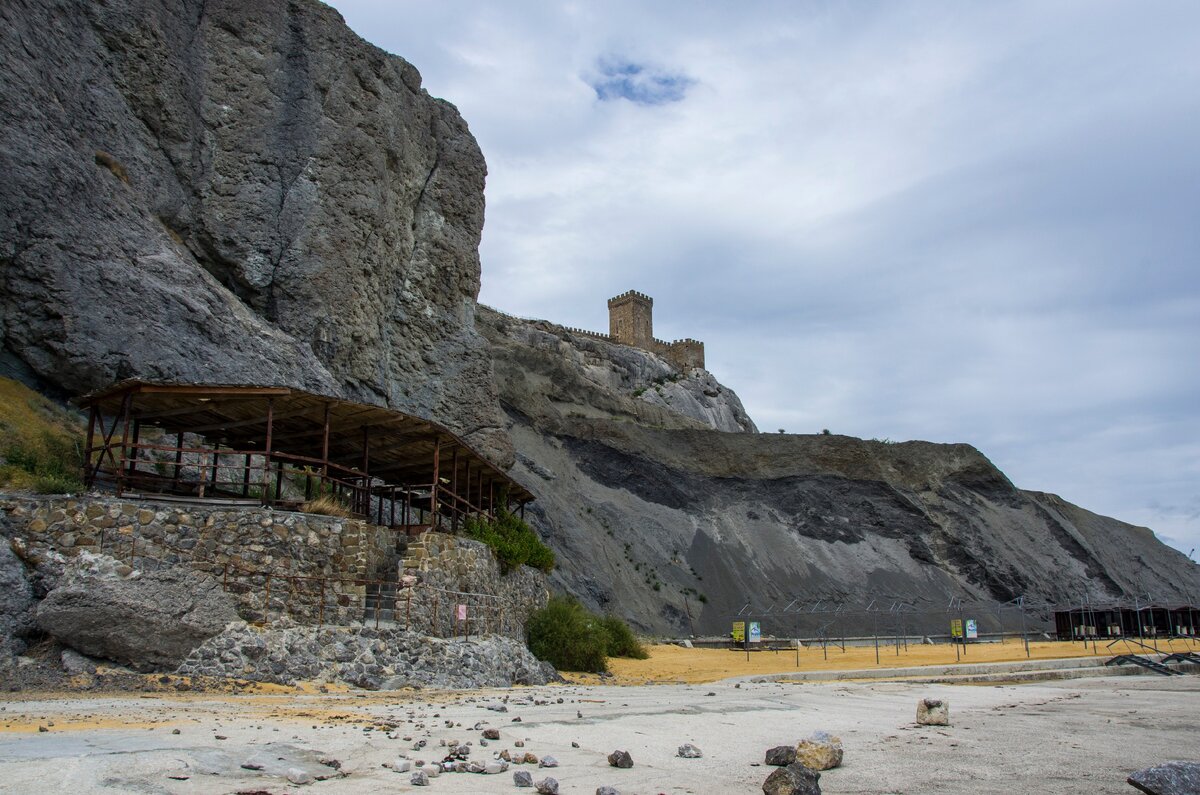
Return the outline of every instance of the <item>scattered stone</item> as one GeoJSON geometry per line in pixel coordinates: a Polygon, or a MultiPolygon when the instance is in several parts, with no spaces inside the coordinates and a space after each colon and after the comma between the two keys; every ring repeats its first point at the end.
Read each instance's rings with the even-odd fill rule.
{"type": "Polygon", "coordinates": [[[1170,761],[1134,772],[1127,778],[1126,782],[1147,795],[1194,795],[1200,792],[1200,762],[1170,761]]]}
{"type": "Polygon", "coordinates": [[[506,762],[499,760],[493,760],[486,763],[484,767],[483,773],[490,775],[498,774],[507,771],[509,766],[506,762]]]}
{"type": "Polygon", "coordinates": [[[174,735],[179,735],[181,734],[181,730],[177,728],[172,730],[171,734],[174,735]]]}
{"type": "Polygon", "coordinates": [[[830,769],[839,766],[843,759],[843,746],[840,738],[823,731],[818,731],[808,738],[800,741],[796,747],[796,761],[804,766],[817,771],[830,769]]]}
{"type": "Polygon", "coordinates": [[[818,782],[821,775],[799,763],[793,763],[785,767],[778,768],[770,774],[762,785],[762,789],[765,795],[822,795],[818,782]]]}
{"type": "Polygon", "coordinates": [[[611,766],[623,769],[627,769],[633,767],[633,761],[630,754],[626,751],[621,750],[617,750],[608,755],[608,762],[611,766]]]}
{"type": "Polygon", "coordinates": [[[392,769],[398,773],[409,773],[412,768],[411,762],[409,760],[399,759],[392,763],[392,769]]]}
{"type": "MultiPolygon", "coordinates": [[[[559,763],[557,762],[556,758],[550,755],[547,755],[542,757],[538,764],[539,768],[553,768],[557,767],[559,763]]],[[[531,754],[526,754],[526,758],[528,762],[530,756],[534,756],[531,754]]]]}
{"type": "Polygon", "coordinates": [[[699,758],[703,757],[702,751],[696,746],[690,743],[686,743],[677,749],[677,756],[683,758],[699,758]]]}
{"type": "Polygon", "coordinates": [[[305,785],[313,783],[314,777],[307,771],[301,768],[289,768],[285,776],[290,783],[297,785],[305,785]]]}
{"type": "Polygon", "coordinates": [[[767,750],[765,756],[764,764],[781,767],[784,767],[793,763],[796,761],[796,748],[793,746],[778,746],[767,750]]]}
{"type": "Polygon", "coordinates": [[[947,700],[924,698],[918,701],[916,721],[918,725],[941,725],[946,726],[950,725],[949,718],[949,709],[947,700]]]}
{"type": "Polygon", "coordinates": [[[513,776],[514,784],[515,786],[523,788],[533,787],[533,782],[531,774],[526,771],[516,771],[513,776]]]}
{"type": "Polygon", "coordinates": [[[524,741],[522,740],[517,740],[514,742],[514,746],[519,748],[524,747],[524,741]]]}
{"type": "Polygon", "coordinates": [[[612,787],[606,786],[601,786],[596,789],[595,795],[620,795],[620,792],[616,789],[612,787]]]}
{"type": "Polygon", "coordinates": [[[263,769],[264,765],[258,762],[252,761],[243,762],[240,766],[243,769],[255,771],[260,771],[263,769]]]}
{"type": "Polygon", "coordinates": [[[494,703],[487,705],[486,709],[497,712],[503,713],[508,711],[507,706],[501,703],[494,703]]]}
{"type": "Polygon", "coordinates": [[[44,733],[49,731],[49,729],[45,726],[39,725],[38,728],[38,732],[40,733],[44,733]]]}
{"type": "Polygon", "coordinates": [[[411,775],[410,782],[413,786],[429,786],[429,777],[427,773],[421,770],[418,770],[411,775]]]}
{"type": "Polygon", "coordinates": [[[424,772],[428,778],[436,778],[441,774],[442,768],[438,765],[434,764],[425,768],[419,772],[424,772]]]}
{"type": "Polygon", "coordinates": [[[485,764],[477,759],[468,763],[465,772],[477,774],[485,772],[485,764]]]}
{"type": "Polygon", "coordinates": [[[496,740],[500,739],[500,734],[498,728],[488,728],[483,730],[482,735],[483,738],[489,740],[496,740]]]}
{"type": "Polygon", "coordinates": [[[88,657],[77,652],[72,649],[64,649],[60,657],[63,670],[69,675],[94,674],[96,671],[96,666],[94,661],[88,657]]]}
{"type": "MultiPolygon", "coordinates": [[[[537,756],[531,752],[526,752],[521,763],[528,764],[539,764],[539,760],[537,756]]],[[[550,757],[551,760],[556,766],[557,762],[550,757]]]]}
{"type": "Polygon", "coordinates": [[[558,795],[559,790],[557,780],[551,777],[550,777],[536,783],[536,790],[539,795],[558,795]]]}
{"type": "Polygon", "coordinates": [[[578,742],[573,740],[571,744],[572,748],[579,748],[580,746],[578,742]]]}

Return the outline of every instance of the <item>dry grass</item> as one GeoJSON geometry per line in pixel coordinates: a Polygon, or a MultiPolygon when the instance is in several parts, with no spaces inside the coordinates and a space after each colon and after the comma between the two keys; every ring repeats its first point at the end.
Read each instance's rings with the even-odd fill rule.
{"type": "Polygon", "coordinates": [[[0,486],[44,492],[74,491],[80,489],[79,476],[83,443],[82,419],[20,383],[6,378],[0,379],[0,486]]]}
{"type": "MultiPolygon", "coordinates": [[[[723,649],[688,649],[671,645],[648,646],[650,657],[645,660],[615,658],[609,661],[610,671],[617,679],[604,682],[631,685],[662,683],[705,683],[732,677],[791,673],[799,671],[838,670],[863,670],[989,662],[1026,660],[1024,646],[1018,639],[1002,643],[970,644],[960,659],[956,659],[955,646],[910,644],[906,651],[902,646],[897,655],[895,646],[881,647],[877,666],[874,646],[848,646],[844,652],[836,647],[829,648],[827,660],[820,647],[801,648],[798,662],[795,650],[750,652],[748,660],[745,652],[723,649]]],[[[1107,659],[1127,651],[1119,644],[1109,650],[1101,642],[1095,651],[1090,643],[1085,647],[1079,643],[1061,642],[1035,642],[1030,644],[1031,659],[1057,659],[1098,656],[1107,659]]],[[[1200,643],[1182,640],[1158,641],[1161,652],[1200,650],[1200,643]]],[[[570,681],[592,684],[601,682],[595,675],[568,674],[570,681]]]]}
{"type": "Polygon", "coordinates": [[[326,495],[315,498],[304,503],[301,507],[301,512],[342,518],[348,518],[352,515],[346,506],[334,498],[326,495]]]}

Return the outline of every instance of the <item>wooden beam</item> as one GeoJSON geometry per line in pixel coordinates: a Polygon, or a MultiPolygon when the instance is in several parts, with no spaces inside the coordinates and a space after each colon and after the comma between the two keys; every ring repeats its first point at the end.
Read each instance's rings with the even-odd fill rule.
{"type": "Polygon", "coordinates": [[[238,395],[253,396],[285,396],[291,394],[292,390],[282,387],[230,386],[176,385],[163,385],[141,384],[134,387],[135,390],[145,394],[172,394],[210,396],[234,396],[238,395]]]}
{"type": "MultiPolygon", "coordinates": [[[[189,432],[202,434],[209,431],[220,430],[225,430],[262,424],[268,421],[268,416],[259,416],[250,419],[233,421],[226,421],[205,425],[188,427],[189,432]]],[[[313,412],[313,407],[274,414],[273,421],[279,421],[304,416],[313,412]]]]}

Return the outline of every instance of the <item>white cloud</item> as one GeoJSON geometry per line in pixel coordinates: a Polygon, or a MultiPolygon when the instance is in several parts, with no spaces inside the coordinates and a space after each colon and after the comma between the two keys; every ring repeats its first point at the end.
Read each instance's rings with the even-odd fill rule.
{"type": "Polygon", "coordinates": [[[1200,52],[1193,44],[1200,7],[1179,1],[1148,9],[1112,2],[826,4],[558,3],[404,3],[339,0],[334,4],[367,39],[414,62],[431,92],[455,102],[479,139],[489,164],[482,300],[512,312],[603,330],[606,297],[632,287],[655,295],[659,336],[705,338],[710,369],[738,391],[761,428],[974,443],[1022,487],[1056,492],[1084,507],[1150,526],[1183,551],[1199,545],[1200,373],[1195,365],[1200,329],[1200,148],[1200,52]],[[686,78],[686,89],[658,106],[597,98],[597,64],[644,64],[653,76],[686,78]]]}

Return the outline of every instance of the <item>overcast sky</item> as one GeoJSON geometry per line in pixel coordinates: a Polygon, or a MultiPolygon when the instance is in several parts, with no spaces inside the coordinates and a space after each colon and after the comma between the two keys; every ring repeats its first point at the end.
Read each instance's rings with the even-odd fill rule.
{"type": "Polygon", "coordinates": [[[606,298],[632,288],[654,296],[656,337],[704,339],[709,370],[738,393],[761,430],[973,443],[1020,487],[1054,492],[1088,509],[1148,527],[1187,554],[1200,540],[1200,3],[784,2],[773,3],[595,2],[494,3],[334,0],[350,25],[368,40],[413,62],[431,93],[455,103],[480,143],[489,166],[481,301],[511,313],[607,332],[606,298]]]}

